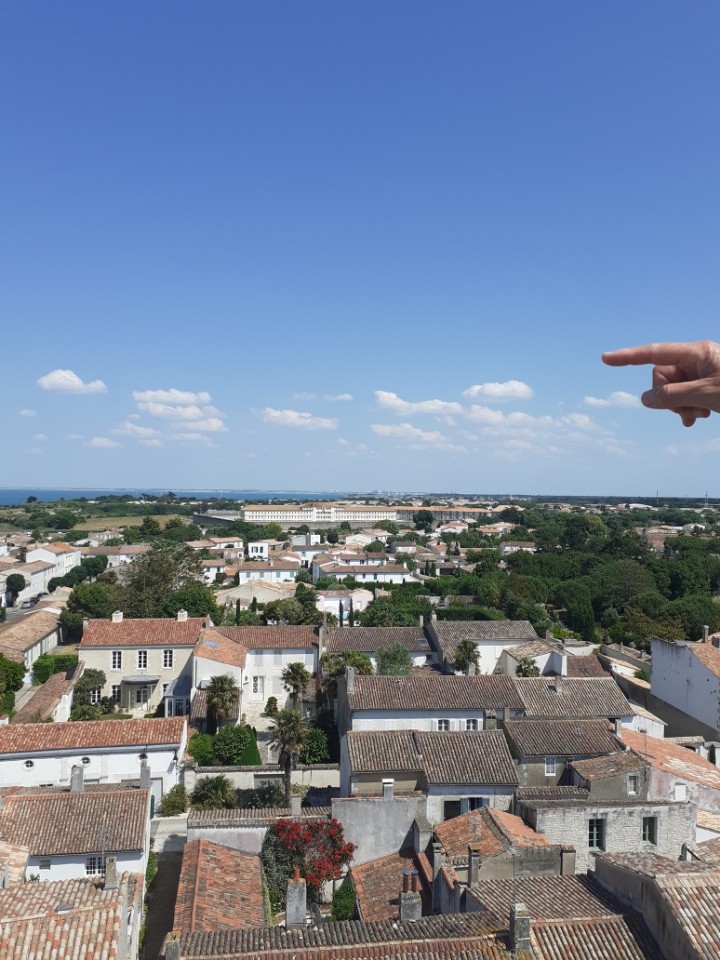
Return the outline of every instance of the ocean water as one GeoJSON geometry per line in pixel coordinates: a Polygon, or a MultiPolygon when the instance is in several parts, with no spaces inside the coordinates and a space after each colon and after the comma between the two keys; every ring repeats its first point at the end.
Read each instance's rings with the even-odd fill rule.
{"type": "MultiPolygon", "coordinates": [[[[127,489],[67,488],[0,488],[0,506],[8,506],[26,503],[28,497],[33,496],[40,502],[56,501],[60,499],[70,500],[82,498],[94,499],[100,496],[117,495],[129,495],[138,497],[143,493],[158,496],[168,492],[168,489],[138,488],[127,489]]],[[[208,499],[220,497],[228,499],[245,500],[262,500],[271,498],[282,500],[326,500],[339,499],[348,495],[346,492],[308,491],[215,490],[185,490],[174,487],[173,491],[179,498],[208,499]]]]}

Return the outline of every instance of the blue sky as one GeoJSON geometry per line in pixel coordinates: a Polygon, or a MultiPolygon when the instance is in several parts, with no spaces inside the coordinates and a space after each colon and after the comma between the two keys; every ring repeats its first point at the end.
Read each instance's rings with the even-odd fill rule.
{"type": "Polygon", "coordinates": [[[648,370],[603,368],[601,351],[651,340],[719,338],[720,168],[720,7],[712,0],[695,2],[376,2],[24,2],[9,0],[0,9],[0,198],[0,311],[5,440],[0,485],[432,490],[521,493],[718,495],[719,418],[685,429],[672,414],[643,410],[635,399],[649,380],[648,370]]]}

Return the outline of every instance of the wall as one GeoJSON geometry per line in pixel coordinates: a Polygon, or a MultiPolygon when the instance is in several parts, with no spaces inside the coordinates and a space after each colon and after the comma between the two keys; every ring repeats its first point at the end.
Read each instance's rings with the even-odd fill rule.
{"type": "MultiPolygon", "coordinates": [[[[311,674],[317,670],[317,646],[308,648],[288,649],[249,649],[247,655],[245,673],[248,682],[243,684],[243,711],[246,717],[246,722],[251,725],[268,725],[266,718],[262,716],[267,700],[271,695],[277,697],[280,710],[290,705],[290,696],[283,686],[281,676],[283,671],[290,663],[301,662],[311,674]],[[258,687],[258,692],[254,692],[254,676],[262,681],[258,687]]],[[[308,693],[312,687],[312,683],[308,685],[308,693]]]]}
{"type": "MultiPolygon", "coordinates": [[[[185,764],[183,772],[183,782],[189,793],[194,789],[198,777],[211,776],[221,774],[229,779],[234,789],[252,789],[272,781],[283,787],[283,774],[278,765],[231,767],[199,767],[194,763],[185,764]]],[[[338,765],[328,764],[323,765],[299,766],[291,772],[291,783],[317,789],[338,788],[340,784],[340,770],[338,765]]]]}
{"type": "MultiPolygon", "coordinates": [[[[628,794],[628,774],[623,774],[612,777],[600,778],[589,781],[583,781],[577,773],[573,773],[573,784],[590,789],[590,799],[600,802],[631,800],[647,800],[649,792],[650,768],[643,768],[631,772],[638,778],[637,785],[637,794],[633,796],[628,794]]],[[[654,795],[651,799],[669,799],[666,797],[658,798],[654,795]]]]}
{"type": "Polygon", "coordinates": [[[720,731],[720,679],[691,652],[694,644],[676,643],[652,639],[652,672],[651,693],[716,731],[720,731]]]}
{"type": "MultiPolygon", "coordinates": [[[[25,876],[28,881],[35,875],[42,881],[55,881],[86,877],[86,855],[75,856],[60,856],[48,858],[51,862],[50,870],[41,870],[39,864],[41,858],[33,856],[29,858],[25,876]]],[[[125,871],[137,873],[144,875],[147,864],[147,858],[144,850],[121,852],[117,852],[107,849],[107,856],[115,856],[117,860],[117,867],[119,875],[125,871]]]]}
{"type": "Polygon", "coordinates": [[[426,806],[425,798],[419,795],[393,796],[392,800],[381,797],[339,798],[332,799],[332,814],[343,826],[345,841],[354,843],[357,848],[353,857],[353,864],[358,865],[396,852],[406,846],[411,846],[413,838],[413,824],[416,817],[425,816],[426,806]]]}
{"type": "Polygon", "coordinates": [[[475,784],[459,785],[429,785],[427,792],[427,819],[433,824],[441,823],[446,819],[444,805],[446,801],[461,801],[467,798],[483,799],[487,801],[487,805],[498,809],[507,811],[511,809],[514,796],[514,787],[508,786],[480,785],[475,784]]]}
{"type": "Polygon", "coordinates": [[[622,804],[579,802],[574,803],[562,801],[542,806],[520,804],[522,816],[534,829],[545,834],[552,843],[570,844],[576,848],[576,872],[581,873],[594,868],[595,854],[588,849],[588,825],[590,819],[605,819],[605,850],[609,853],[650,852],[678,860],[684,843],[694,841],[696,806],[690,803],[676,803],[642,802],[622,804]],[[645,844],[642,840],[643,817],[657,817],[657,845],[645,844]]]}
{"type": "Polygon", "coordinates": [[[86,668],[102,670],[106,676],[106,683],[102,690],[102,696],[112,696],[112,687],[120,684],[122,698],[121,709],[127,709],[141,714],[155,710],[162,699],[163,684],[168,684],[183,673],[188,671],[192,654],[193,646],[119,646],[111,648],[103,648],[83,647],[81,642],[78,653],[86,668]],[[147,690],[148,698],[143,705],[137,705],[135,694],[137,686],[122,683],[125,676],[135,676],[141,674],[160,677],[156,684],[148,684],[147,690]],[[112,669],[112,651],[120,651],[122,655],[121,669],[112,669]],[[147,651],[147,668],[138,669],[138,654],[140,650],[147,651]],[[172,667],[163,667],[165,649],[173,652],[172,667]]]}
{"type": "Polygon", "coordinates": [[[437,719],[449,719],[450,731],[462,731],[466,729],[466,720],[471,719],[477,721],[479,731],[484,728],[484,713],[482,709],[458,712],[446,707],[442,707],[435,710],[415,710],[381,711],[377,710],[357,711],[353,712],[351,729],[358,731],[367,730],[396,730],[411,729],[421,731],[430,731],[437,730],[437,719]]]}

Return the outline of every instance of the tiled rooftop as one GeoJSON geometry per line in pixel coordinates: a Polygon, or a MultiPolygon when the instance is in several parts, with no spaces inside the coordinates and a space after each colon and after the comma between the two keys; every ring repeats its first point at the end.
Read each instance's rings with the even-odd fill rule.
{"type": "Polygon", "coordinates": [[[246,664],[247,650],[241,643],[227,636],[219,630],[214,628],[207,628],[201,631],[200,638],[193,652],[194,656],[229,665],[244,668],[246,664]]]}
{"type": "Polygon", "coordinates": [[[531,937],[536,960],[636,960],[661,960],[657,946],[643,920],[634,913],[573,921],[541,921],[533,924],[531,937]]]}
{"type": "Polygon", "coordinates": [[[189,618],[184,621],[169,619],[124,619],[118,622],[107,620],[90,620],[83,632],[83,636],[78,648],[81,656],[83,650],[88,648],[159,647],[194,646],[205,624],[204,618],[189,618]]]}
{"type": "Polygon", "coordinates": [[[517,775],[502,731],[447,732],[405,731],[352,731],[346,736],[351,769],[354,774],[366,772],[379,773],[423,771],[428,782],[434,784],[517,784],[517,775]]]}
{"type": "Polygon", "coordinates": [[[457,710],[510,709],[521,709],[523,704],[517,692],[514,679],[506,676],[456,676],[436,674],[421,676],[396,677],[382,676],[356,676],[355,681],[355,692],[348,695],[348,702],[351,710],[382,710],[405,711],[418,709],[440,711],[449,714],[457,710]]]}
{"type": "Polygon", "coordinates": [[[614,718],[632,715],[631,707],[612,677],[598,678],[556,677],[516,678],[517,692],[523,704],[526,716],[564,719],[573,718],[614,718]]]}
{"type": "Polygon", "coordinates": [[[361,627],[329,628],[324,631],[324,644],[328,652],[332,653],[350,651],[373,653],[400,644],[410,652],[430,654],[432,650],[423,632],[423,628],[419,627],[361,627]]]}
{"type": "Polygon", "coordinates": [[[184,849],[174,916],[174,929],[189,932],[264,926],[265,921],[260,861],[258,856],[232,849],[203,839],[188,842],[184,849]]]}
{"type": "Polygon", "coordinates": [[[25,871],[30,853],[29,848],[9,841],[0,840],[0,877],[4,882],[4,886],[10,886],[25,882],[25,871]]]}
{"type": "Polygon", "coordinates": [[[720,649],[716,648],[712,643],[689,643],[688,648],[699,661],[711,672],[716,676],[720,677],[720,649]]]}
{"type": "Polygon", "coordinates": [[[217,631],[247,649],[301,649],[311,647],[318,642],[318,628],[311,626],[304,626],[279,625],[275,626],[218,627],[217,631]]]}
{"type": "Polygon", "coordinates": [[[428,627],[435,638],[439,649],[447,660],[452,661],[458,644],[464,639],[471,639],[477,643],[489,642],[493,643],[513,641],[523,642],[539,640],[538,636],[529,621],[497,620],[499,621],[433,621],[428,627]]]}
{"type": "Polygon", "coordinates": [[[38,687],[30,698],[14,715],[10,720],[11,724],[29,723],[47,719],[60,702],[63,696],[71,691],[73,684],[72,671],[53,674],[45,683],[38,687]]]}
{"type": "Polygon", "coordinates": [[[650,736],[624,728],[620,736],[625,744],[647,760],[652,766],[681,778],[698,782],[704,786],[720,789],[720,769],[690,749],[650,736]]]}
{"type": "Polygon", "coordinates": [[[507,812],[488,807],[483,807],[446,821],[436,826],[434,833],[447,857],[467,860],[469,846],[478,847],[482,861],[508,850],[512,847],[545,847],[549,845],[547,837],[532,830],[521,818],[507,812]]]}
{"type": "Polygon", "coordinates": [[[518,757],[602,755],[620,750],[623,745],[608,728],[606,720],[544,720],[540,719],[522,720],[507,720],[504,727],[513,755],[518,757]]]}
{"type": "Polygon", "coordinates": [[[107,891],[96,880],[82,879],[27,884],[0,890],[0,956],[5,960],[114,960],[123,960],[127,957],[126,945],[128,908],[132,907],[136,917],[142,909],[143,878],[139,874],[121,874],[118,891],[107,891]]]}
{"type": "MultiPolygon", "coordinates": [[[[276,807],[274,808],[256,808],[213,810],[199,810],[191,809],[188,818],[188,830],[202,828],[251,827],[275,823],[277,820],[291,817],[291,807],[276,807]]],[[[302,806],[300,816],[304,819],[323,819],[332,817],[332,811],[330,807],[317,806],[302,806]]]]}
{"type": "Polygon", "coordinates": [[[403,872],[407,870],[418,870],[418,886],[423,904],[423,915],[430,913],[431,901],[430,891],[425,876],[412,849],[406,849],[394,854],[351,867],[351,878],[354,885],[360,916],[363,921],[393,920],[399,918],[399,896],[403,883],[403,872]]]}
{"type": "Polygon", "coordinates": [[[593,655],[571,655],[567,657],[567,676],[572,677],[607,677],[608,673],[603,667],[598,658],[593,655]]]}
{"type": "Polygon", "coordinates": [[[536,800],[541,801],[553,800],[553,801],[569,799],[582,800],[588,799],[590,792],[586,789],[574,786],[552,786],[534,787],[520,786],[516,792],[517,800],[528,801],[536,800]]]}
{"type": "Polygon", "coordinates": [[[36,611],[10,623],[0,626],[0,651],[14,651],[21,654],[58,629],[58,615],[47,611],[36,611]]]}
{"type": "Polygon", "coordinates": [[[473,896],[499,925],[507,925],[512,904],[519,901],[525,904],[532,920],[551,919],[579,920],[621,914],[626,908],[601,886],[592,882],[586,875],[517,877],[513,879],[481,881],[472,887],[473,896]]]}
{"type": "Polygon", "coordinates": [[[180,745],[185,725],[185,717],[172,718],[152,718],[137,720],[117,720],[74,722],[63,722],[48,724],[29,723],[0,726],[0,755],[38,753],[46,754],[61,751],[140,747],[164,745],[180,745]]]}
{"type": "Polygon", "coordinates": [[[572,767],[584,780],[589,781],[608,778],[638,771],[646,767],[648,763],[631,750],[612,753],[608,755],[585,760],[576,760],[572,762],[572,767]]]}
{"type": "Polygon", "coordinates": [[[149,790],[121,790],[113,793],[88,792],[6,796],[0,808],[0,835],[29,848],[33,857],[96,854],[104,848],[108,852],[138,851],[144,848],[146,831],[149,827],[149,790]]]}

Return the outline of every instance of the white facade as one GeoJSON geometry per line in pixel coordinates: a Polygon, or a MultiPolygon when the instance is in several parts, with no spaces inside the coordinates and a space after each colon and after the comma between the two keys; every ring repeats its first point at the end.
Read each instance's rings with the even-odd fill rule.
{"type": "Polygon", "coordinates": [[[238,565],[238,585],[242,585],[255,580],[265,581],[271,583],[294,582],[301,565],[299,561],[297,563],[273,561],[264,561],[256,562],[252,561],[238,565]]]}
{"type": "Polygon", "coordinates": [[[247,654],[245,673],[242,686],[243,693],[242,708],[248,724],[257,725],[266,720],[262,716],[268,697],[275,696],[281,709],[289,704],[290,696],[283,686],[281,677],[283,671],[289,664],[298,662],[303,664],[311,675],[317,670],[317,647],[296,648],[248,649],[247,654]]]}
{"type": "Polygon", "coordinates": [[[63,577],[81,562],[81,551],[79,547],[73,547],[66,545],[49,544],[28,550],[26,556],[26,563],[37,561],[52,563],[54,567],[53,577],[63,577]]]}
{"type": "MultiPolygon", "coordinates": [[[[446,707],[439,707],[433,710],[373,710],[353,711],[350,727],[353,731],[374,731],[410,729],[420,731],[467,731],[486,729],[486,711],[482,709],[457,711],[446,707]]],[[[515,718],[524,715],[522,710],[508,709],[491,711],[498,720],[515,718]]]]}
{"type": "Polygon", "coordinates": [[[652,662],[651,693],[714,730],[720,731],[720,677],[692,652],[702,645],[689,643],[673,643],[653,638],[651,652],[652,662]]]}
{"type": "Polygon", "coordinates": [[[429,784],[427,792],[427,817],[431,824],[442,823],[446,818],[445,802],[459,802],[461,812],[467,812],[472,809],[483,806],[488,806],[508,812],[512,807],[515,790],[514,785],[501,786],[482,784],[467,784],[437,785],[429,784]]]}
{"type": "MultiPolygon", "coordinates": [[[[97,854],[42,857],[30,856],[25,875],[25,880],[58,881],[73,879],[82,879],[92,875],[88,870],[92,870],[102,859],[99,843],[97,854]]],[[[118,874],[127,871],[143,875],[145,874],[149,849],[150,832],[148,823],[145,848],[137,851],[116,852],[111,849],[105,851],[105,856],[115,856],[117,863],[118,874]]]]}
{"type": "Polygon", "coordinates": [[[362,613],[373,600],[374,596],[372,592],[364,589],[359,589],[340,594],[334,594],[330,591],[317,591],[316,607],[320,612],[330,613],[339,619],[339,609],[342,602],[343,608],[344,623],[348,621],[351,600],[354,615],[362,613]]]}

